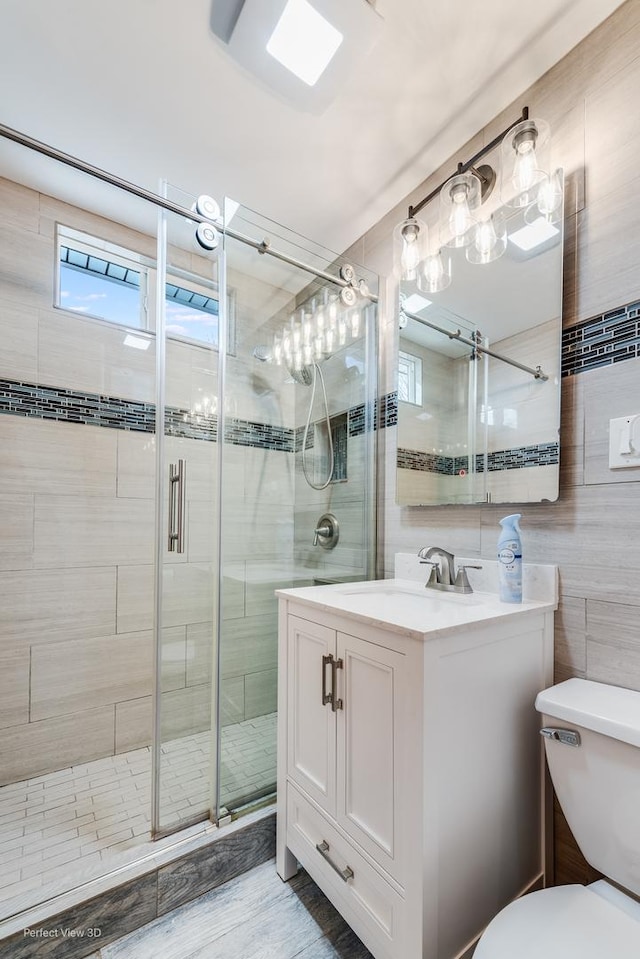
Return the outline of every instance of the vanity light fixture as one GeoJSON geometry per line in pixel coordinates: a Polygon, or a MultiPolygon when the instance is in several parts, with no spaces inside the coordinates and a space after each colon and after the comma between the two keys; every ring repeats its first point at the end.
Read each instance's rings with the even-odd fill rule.
{"type": "MultiPolygon", "coordinates": [[[[415,282],[419,291],[430,294],[446,289],[452,281],[451,258],[447,249],[464,248],[466,259],[471,263],[481,265],[493,262],[505,253],[508,239],[507,218],[502,210],[483,206],[492,194],[499,175],[490,164],[479,161],[501,145],[501,199],[503,206],[523,210],[526,224],[536,224],[540,217],[551,226],[562,207],[563,188],[560,174],[550,171],[548,151],[550,136],[549,124],[542,120],[529,118],[529,107],[524,107],[520,117],[467,161],[459,164],[456,173],[438,186],[418,203],[409,207],[407,217],[394,231],[396,272],[401,281],[415,282]],[[440,196],[438,226],[431,229],[431,236],[438,236],[438,242],[429,249],[427,224],[417,216],[436,196],[440,196]]],[[[524,243],[532,240],[526,229],[519,231],[525,235],[524,243]]]]}

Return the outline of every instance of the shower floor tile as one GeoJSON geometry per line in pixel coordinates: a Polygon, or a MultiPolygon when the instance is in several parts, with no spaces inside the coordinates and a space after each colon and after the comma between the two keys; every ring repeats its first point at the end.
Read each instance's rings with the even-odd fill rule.
{"type": "MultiPolygon", "coordinates": [[[[19,898],[46,885],[56,892],[137,857],[143,845],[151,842],[150,827],[151,786],[151,751],[148,747],[60,770],[0,788],[0,916],[9,913],[19,898]]],[[[222,728],[220,784],[222,802],[229,808],[270,791],[275,780],[276,716],[271,714],[222,728]]],[[[210,733],[204,732],[162,744],[161,816],[164,828],[191,821],[210,806],[210,733]]]]}

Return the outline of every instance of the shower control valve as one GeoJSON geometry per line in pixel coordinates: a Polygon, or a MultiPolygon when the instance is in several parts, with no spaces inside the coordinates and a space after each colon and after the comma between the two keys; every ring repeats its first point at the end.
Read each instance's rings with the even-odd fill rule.
{"type": "Polygon", "coordinates": [[[314,533],[313,546],[320,546],[325,549],[332,549],[337,545],[339,538],[339,526],[338,521],[334,514],[330,513],[324,513],[319,518],[314,533]]]}

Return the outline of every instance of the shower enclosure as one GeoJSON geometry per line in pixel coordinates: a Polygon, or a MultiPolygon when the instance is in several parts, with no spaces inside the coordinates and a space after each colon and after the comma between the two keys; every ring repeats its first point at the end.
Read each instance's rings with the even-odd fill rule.
{"type": "Polygon", "coordinates": [[[166,857],[188,837],[218,836],[229,819],[269,801],[275,784],[276,588],[373,575],[374,557],[376,278],[357,267],[353,280],[341,279],[341,258],[230,201],[204,241],[216,249],[205,249],[197,239],[197,198],[167,184],[158,191],[162,201],[97,178],[21,144],[0,138],[0,317],[4,347],[0,356],[0,508],[3,530],[0,573],[0,920],[162,851],[166,857]],[[331,550],[316,533],[320,517],[329,512],[339,521],[340,539],[331,550]],[[310,355],[282,352],[283,335],[302,337],[306,328],[316,337],[310,355]],[[318,386],[310,409],[312,373],[326,383],[326,405],[318,386]],[[302,443],[307,418],[305,467],[311,486],[302,468],[302,443]]]}

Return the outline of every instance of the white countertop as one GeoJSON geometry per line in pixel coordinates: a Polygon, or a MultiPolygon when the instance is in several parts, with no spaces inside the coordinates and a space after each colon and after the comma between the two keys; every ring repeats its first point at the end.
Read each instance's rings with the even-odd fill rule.
{"type": "Polygon", "coordinates": [[[382,580],[277,590],[275,595],[330,613],[339,614],[362,622],[423,640],[437,637],[454,630],[458,631],[502,621],[509,618],[553,611],[557,605],[555,598],[544,600],[531,600],[516,604],[501,603],[496,594],[484,592],[460,594],[430,590],[412,580],[395,578],[382,580]]]}

